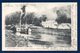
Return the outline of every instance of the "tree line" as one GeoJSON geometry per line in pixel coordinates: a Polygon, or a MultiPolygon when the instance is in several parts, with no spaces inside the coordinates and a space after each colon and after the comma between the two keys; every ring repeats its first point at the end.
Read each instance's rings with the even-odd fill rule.
{"type": "MultiPolygon", "coordinates": [[[[44,21],[46,21],[47,17],[46,15],[42,15],[41,17],[34,16],[36,15],[33,11],[32,13],[24,14],[26,15],[22,18],[21,19],[21,23],[24,24],[32,24],[38,26],[42,26],[41,22],[44,21]]],[[[59,24],[64,23],[70,23],[71,25],[71,17],[67,15],[67,14],[71,15],[70,12],[70,7],[68,11],[67,9],[67,11],[62,8],[63,9],[56,10],[57,18],[55,21],[59,24]],[[67,12],[68,13],[66,13],[66,12],[67,12]]],[[[5,24],[8,25],[14,24],[15,25],[20,23],[20,17],[21,13],[19,12],[15,12],[13,13],[12,13],[6,16],[5,24]]]]}
{"type": "MultiPolygon", "coordinates": [[[[47,18],[46,15],[42,15],[41,17],[36,17],[34,13],[35,12],[26,14],[25,15],[22,19],[21,17],[21,23],[24,24],[32,24],[37,26],[41,26],[42,24],[41,23],[42,21],[46,21],[47,18]]],[[[13,12],[15,13],[12,13],[8,15],[4,18],[7,18],[5,19],[5,23],[6,25],[10,25],[14,24],[15,25],[20,23],[20,14],[22,13],[18,12],[13,12]]]]}

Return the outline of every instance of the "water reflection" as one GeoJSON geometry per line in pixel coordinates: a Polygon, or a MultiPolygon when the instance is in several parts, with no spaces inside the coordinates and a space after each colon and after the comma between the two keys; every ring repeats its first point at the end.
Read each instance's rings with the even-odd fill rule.
{"type": "Polygon", "coordinates": [[[31,34],[22,34],[18,32],[14,33],[12,32],[14,31],[8,30],[6,28],[6,35],[5,33],[6,37],[6,46],[9,47],[55,47],[53,46],[59,47],[57,46],[64,47],[72,45],[71,44],[71,31],[70,30],[66,30],[65,28],[65,30],[59,29],[53,29],[39,28],[38,29],[36,28],[37,29],[32,28],[31,30],[31,34]]]}
{"type": "MultiPolygon", "coordinates": [[[[30,37],[28,38],[29,40],[29,45],[33,47],[35,46],[38,47],[36,46],[44,47],[44,46],[48,47],[61,46],[61,47],[70,46],[71,42],[70,30],[58,30],[52,29],[54,30],[50,29],[43,29],[39,28],[41,29],[35,29],[37,30],[33,29],[32,28],[31,35],[24,34],[20,34],[20,37],[21,36],[25,36],[23,37],[27,39],[26,40],[28,39],[26,37],[30,37]]],[[[18,35],[19,37],[19,34],[15,33],[18,35]]]]}

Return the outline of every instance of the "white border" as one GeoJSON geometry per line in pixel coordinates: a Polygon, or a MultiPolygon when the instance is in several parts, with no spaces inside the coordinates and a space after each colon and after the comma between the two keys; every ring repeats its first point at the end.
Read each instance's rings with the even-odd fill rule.
{"type": "MultiPolygon", "coordinates": [[[[71,4],[72,5],[71,8],[71,22],[72,20],[71,25],[72,23],[71,29],[72,27],[71,32],[71,38],[72,42],[71,45],[73,46],[69,47],[60,47],[48,48],[49,49],[43,48],[45,49],[39,48],[37,48],[33,47],[35,48],[30,47],[32,48],[28,47],[30,48],[24,47],[5,47],[5,20],[4,13],[2,13],[2,51],[77,51],[77,2],[74,2],[70,3],[72,2],[66,3],[68,2],[60,3],[59,2],[57,3],[58,2],[54,3],[53,1],[54,4],[64,4],[62,5],[67,4],[71,4]]],[[[2,5],[4,4],[3,2],[2,5]]],[[[35,2],[34,1],[34,3],[35,3],[35,2]]],[[[42,1],[42,3],[43,3],[43,2],[42,1]]],[[[6,3],[5,2],[5,4],[6,4],[6,3]]],[[[2,7],[3,9],[3,6],[2,7]]],[[[2,11],[3,11],[3,10],[2,9],[2,11]]],[[[52,2],[51,2],[51,3],[52,3],[52,2]]]]}

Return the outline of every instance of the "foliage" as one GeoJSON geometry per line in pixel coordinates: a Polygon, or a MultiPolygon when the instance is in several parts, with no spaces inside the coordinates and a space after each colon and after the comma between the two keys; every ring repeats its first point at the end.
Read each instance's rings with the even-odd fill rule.
{"type": "MultiPolygon", "coordinates": [[[[38,17],[34,16],[37,14],[32,13],[29,13],[25,14],[25,17],[23,14],[24,17],[21,18],[21,23],[24,24],[32,24],[37,26],[41,26],[41,22],[44,21],[46,21],[47,17],[44,15],[40,16],[42,17],[38,17]]],[[[19,24],[20,20],[20,12],[15,12],[13,13],[12,13],[6,16],[5,24],[8,25],[10,25],[15,24],[13,25],[19,24]]]]}
{"type": "Polygon", "coordinates": [[[20,20],[19,16],[20,18],[20,12],[16,12],[11,14],[10,14],[5,17],[6,18],[5,21],[6,26],[7,25],[14,24],[18,24],[20,20]]]}
{"type": "Polygon", "coordinates": [[[67,15],[70,13],[67,13],[67,11],[60,9],[56,11],[57,15],[58,18],[56,20],[58,24],[65,23],[71,23],[71,17],[67,15]]]}

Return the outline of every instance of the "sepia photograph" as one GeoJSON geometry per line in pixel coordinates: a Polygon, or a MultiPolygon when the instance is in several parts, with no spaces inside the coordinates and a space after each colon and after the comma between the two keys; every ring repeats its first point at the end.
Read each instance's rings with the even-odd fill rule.
{"type": "Polygon", "coordinates": [[[77,49],[77,3],[64,3],[66,2],[60,3],[53,3],[55,2],[49,3],[30,3],[24,2],[26,3],[2,3],[2,50],[5,51],[76,51],[77,49]]]}

